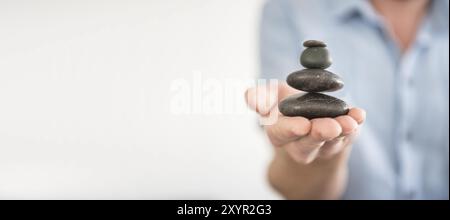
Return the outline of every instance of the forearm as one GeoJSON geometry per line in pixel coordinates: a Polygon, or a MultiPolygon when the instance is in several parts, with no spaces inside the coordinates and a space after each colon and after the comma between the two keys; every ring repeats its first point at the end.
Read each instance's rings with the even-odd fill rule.
{"type": "Polygon", "coordinates": [[[319,158],[310,164],[300,164],[291,159],[291,158],[283,148],[277,148],[275,152],[275,156],[269,168],[268,175],[270,183],[281,195],[288,199],[340,199],[346,187],[347,175],[347,159],[351,147],[348,147],[330,159],[321,159],[319,158]]]}

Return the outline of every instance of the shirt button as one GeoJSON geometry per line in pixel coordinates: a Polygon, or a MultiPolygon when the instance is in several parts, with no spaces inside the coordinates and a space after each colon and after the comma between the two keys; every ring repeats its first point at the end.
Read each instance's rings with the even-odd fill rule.
{"type": "Polygon", "coordinates": [[[413,191],[410,191],[406,193],[405,198],[409,200],[415,199],[416,195],[417,194],[413,191]]]}
{"type": "Polygon", "coordinates": [[[407,80],[408,84],[409,87],[413,87],[414,85],[414,81],[412,77],[411,77],[407,80]]]}
{"type": "Polygon", "coordinates": [[[412,131],[407,131],[406,135],[406,139],[409,141],[411,141],[412,140],[414,136],[412,131]]]}

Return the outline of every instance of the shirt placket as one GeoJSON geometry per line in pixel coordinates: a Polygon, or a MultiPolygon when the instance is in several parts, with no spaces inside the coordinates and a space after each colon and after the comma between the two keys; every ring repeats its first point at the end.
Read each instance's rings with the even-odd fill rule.
{"type": "Polygon", "coordinates": [[[415,108],[414,89],[415,85],[414,80],[414,67],[417,60],[418,52],[418,48],[413,48],[412,50],[403,56],[398,67],[398,78],[397,82],[398,88],[397,95],[398,93],[398,119],[399,123],[397,129],[397,138],[398,142],[396,146],[397,150],[398,168],[397,166],[398,176],[398,199],[413,199],[417,196],[418,182],[419,182],[416,178],[416,171],[420,168],[416,165],[420,162],[419,158],[415,158],[414,149],[412,143],[414,132],[413,128],[411,124],[413,120],[415,108]]]}

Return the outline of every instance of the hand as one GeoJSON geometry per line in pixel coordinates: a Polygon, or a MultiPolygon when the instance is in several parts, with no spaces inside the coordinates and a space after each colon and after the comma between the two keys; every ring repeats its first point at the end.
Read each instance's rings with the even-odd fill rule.
{"type": "Polygon", "coordinates": [[[329,159],[338,154],[351,145],[351,144],[358,132],[360,125],[365,121],[365,111],[359,108],[351,108],[348,114],[334,118],[318,118],[310,120],[303,117],[287,117],[280,114],[277,105],[280,101],[288,96],[300,92],[283,83],[278,85],[278,100],[273,103],[269,103],[262,105],[255,100],[270,100],[269,98],[261,97],[255,98],[258,89],[266,89],[264,88],[253,88],[246,91],[247,104],[258,113],[262,116],[275,113],[279,115],[278,119],[275,124],[263,126],[272,145],[278,148],[283,148],[294,161],[301,164],[310,164],[318,158],[329,159]]]}

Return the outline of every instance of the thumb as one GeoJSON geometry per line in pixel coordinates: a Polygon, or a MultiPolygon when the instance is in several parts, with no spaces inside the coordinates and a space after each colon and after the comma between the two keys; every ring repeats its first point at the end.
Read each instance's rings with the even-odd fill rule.
{"type": "Polygon", "coordinates": [[[278,102],[279,102],[287,97],[291,95],[301,93],[305,93],[303,92],[293,88],[286,83],[284,82],[282,83],[280,83],[278,89],[278,102]]]}
{"type": "Polygon", "coordinates": [[[278,82],[276,83],[271,83],[250,88],[246,90],[245,95],[246,101],[248,106],[259,114],[263,116],[267,115],[271,112],[273,108],[277,106],[278,102],[288,96],[300,92],[292,88],[284,82],[278,82]]]}

